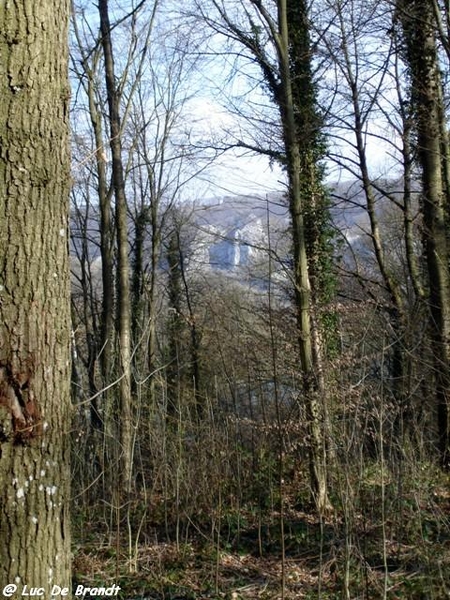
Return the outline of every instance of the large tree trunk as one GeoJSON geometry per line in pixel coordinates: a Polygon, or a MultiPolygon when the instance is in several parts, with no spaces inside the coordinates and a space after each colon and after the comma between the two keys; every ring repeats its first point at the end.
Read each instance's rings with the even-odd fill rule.
{"type": "Polygon", "coordinates": [[[304,381],[304,395],[309,438],[308,443],[312,492],[319,514],[328,511],[331,505],[328,497],[326,432],[327,426],[326,393],[322,372],[319,332],[313,329],[314,324],[313,315],[314,295],[311,286],[310,266],[315,259],[316,244],[314,239],[309,252],[305,217],[308,211],[314,212],[315,189],[318,170],[316,150],[318,133],[315,129],[318,125],[312,79],[306,4],[286,0],[278,0],[278,13],[280,36],[279,47],[280,85],[277,97],[282,123],[289,181],[289,195],[294,253],[294,277],[300,364],[304,381]]]}
{"type": "Polygon", "coordinates": [[[22,0],[0,6],[0,275],[0,482],[0,590],[7,584],[17,584],[19,595],[26,584],[44,588],[48,598],[53,584],[70,588],[70,553],[69,520],[67,512],[69,491],[68,436],[70,429],[70,355],[69,344],[70,322],[68,260],[68,209],[69,161],[67,120],[69,92],[67,72],[67,27],[69,8],[67,0],[22,0]]]}
{"type": "Polygon", "coordinates": [[[422,207],[424,224],[424,237],[429,279],[430,326],[432,338],[435,372],[435,393],[437,405],[441,461],[444,467],[449,467],[450,432],[449,419],[450,384],[450,289],[448,221],[448,200],[446,196],[446,176],[442,151],[446,146],[446,140],[442,139],[442,116],[445,112],[442,102],[442,88],[436,42],[433,27],[433,9],[429,0],[416,0],[408,2],[399,0],[397,6],[399,15],[403,28],[406,50],[411,76],[412,96],[414,104],[420,165],[422,169],[423,195],[422,207]]]}

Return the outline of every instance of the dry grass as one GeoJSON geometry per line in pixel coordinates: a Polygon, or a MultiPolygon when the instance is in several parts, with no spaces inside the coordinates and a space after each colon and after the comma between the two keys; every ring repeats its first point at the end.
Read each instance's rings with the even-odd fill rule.
{"type": "Polygon", "coordinates": [[[258,530],[246,514],[246,528],[240,531],[239,541],[228,534],[218,540],[197,530],[183,543],[163,541],[163,531],[142,532],[140,542],[133,546],[130,558],[129,541],[122,533],[120,539],[96,533],[89,537],[85,528],[82,541],[76,546],[74,558],[74,581],[87,585],[111,585],[115,583],[121,586],[120,598],[138,598],[156,600],[215,600],[223,597],[228,600],[323,599],[376,599],[441,600],[450,596],[450,501],[448,484],[442,480],[422,505],[405,510],[403,527],[391,514],[382,528],[374,511],[372,522],[363,513],[353,515],[350,525],[338,511],[326,521],[319,523],[313,514],[289,509],[284,523],[285,539],[285,558],[283,562],[279,537],[279,515],[270,515],[267,520],[268,524],[258,530]]]}

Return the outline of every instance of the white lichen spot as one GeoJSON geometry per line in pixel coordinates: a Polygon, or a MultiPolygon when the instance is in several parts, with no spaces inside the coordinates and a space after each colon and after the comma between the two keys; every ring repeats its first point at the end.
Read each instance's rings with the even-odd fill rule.
{"type": "Polygon", "coordinates": [[[53,569],[50,567],[48,570],[48,582],[51,583],[53,579],[53,569]]]}
{"type": "Polygon", "coordinates": [[[28,479],[29,479],[30,482],[33,481],[33,475],[30,474],[28,479]]]}
{"type": "Polygon", "coordinates": [[[15,583],[18,584],[22,581],[21,580],[20,576],[16,576],[15,579],[15,583]]]}
{"type": "Polygon", "coordinates": [[[58,553],[55,557],[55,562],[59,562],[59,556],[58,553]]]}
{"type": "Polygon", "coordinates": [[[24,489],[21,487],[17,489],[16,495],[17,499],[20,499],[24,497],[25,493],[24,489]]]}
{"type": "Polygon", "coordinates": [[[27,480],[26,479],[24,484],[27,489],[29,486],[29,481],[27,480]]]}
{"type": "Polygon", "coordinates": [[[18,481],[17,477],[16,479],[15,477],[12,481],[12,483],[15,487],[17,485],[18,481]]]}
{"type": "Polygon", "coordinates": [[[46,471],[42,469],[40,472],[40,477],[44,477],[46,473],[46,471]]]}
{"type": "Polygon", "coordinates": [[[57,487],[55,486],[48,486],[47,485],[46,490],[47,495],[54,495],[56,493],[57,487]]]}
{"type": "Polygon", "coordinates": [[[40,484],[38,489],[40,490],[38,491],[43,491],[44,489],[44,488],[43,484],[40,484]]]}
{"type": "Polygon", "coordinates": [[[35,523],[35,526],[38,522],[38,519],[34,514],[31,518],[31,519],[34,525],[35,523]]]}
{"type": "MultiPolygon", "coordinates": [[[[47,459],[45,462],[46,467],[50,467],[50,463],[47,459]]],[[[44,424],[45,426],[45,423],[44,424]]]]}
{"type": "MultiPolygon", "coordinates": [[[[46,431],[47,430],[49,426],[48,422],[44,421],[42,427],[43,427],[43,431],[46,431]]],[[[46,461],[46,465],[48,462],[49,461],[46,461]]]]}
{"type": "Polygon", "coordinates": [[[0,284],[0,292],[4,291],[4,289],[5,289],[3,285],[0,284]]]}
{"type": "Polygon", "coordinates": [[[65,232],[66,234],[65,228],[61,228],[59,231],[59,235],[62,237],[65,237],[65,232]]]}
{"type": "Polygon", "coordinates": [[[55,271],[53,274],[53,278],[56,279],[58,278],[58,275],[55,271]]]}

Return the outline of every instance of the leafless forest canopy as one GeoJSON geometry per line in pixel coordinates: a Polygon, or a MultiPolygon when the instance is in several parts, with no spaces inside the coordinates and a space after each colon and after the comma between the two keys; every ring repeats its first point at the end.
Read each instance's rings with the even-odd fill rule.
{"type": "Polygon", "coordinates": [[[215,0],[117,2],[73,0],[70,39],[72,179],[70,214],[72,397],[72,516],[75,551],[73,576],[76,583],[120,583],[124,598],[445,598],[450,592],[449,516],[450,404],[450,152],[448,129],[450,18],[448,3],[438,0],[215,0]]]}

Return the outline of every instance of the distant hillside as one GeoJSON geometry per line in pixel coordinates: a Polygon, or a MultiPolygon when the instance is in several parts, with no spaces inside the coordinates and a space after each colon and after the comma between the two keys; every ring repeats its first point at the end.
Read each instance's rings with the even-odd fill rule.
{"type": "MultiPolygon", "coordinates": [[[[209,270],[237,275],[247,273],[265,258],[270,245],[273,256],[278,256],[282,262],[289,252],[290,238],[287,234],[290,224],[288,207],[283,192],[260,195],[227,196],[192,202],[179,208],[183,215],[181,233],[187,268],[209,270]]],[[[330,184],[331,215],[334,226],[351,244],[357,246],[359,238],[368,230],[368,217],[361,182],[356,181],[330,184]]],[[[97,209],[72,210],[72,234],[71,253],[79,257],[83,251],[83,226],[87,223],[87,249],[92,262],[100,261],[99,242],[99,221],[97,209]]],[[[401,182],[384,182],[383,187],[396,198],[401,192],[401,182]]],[[[380,210],[392,203],[377,193],[380,210]]],[[[130,217],[130,249],[133,244],[133,222],[130,217]]],[[[148,233],[148,250],[150,246],[150,233],[148,233]]]]}
{"type": "Polygon", "coordinates": [[[288,210],[283,195],[279,193],[268,196],[248,195],[215,199],[193,205],[191,224],[195,232],[193,262],[200,262],[212,269],[226,271],[251,268],[252,264],[260,260],[270,246],[276,249],[289,226],[288,210]]]}

